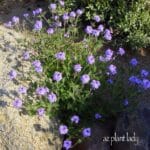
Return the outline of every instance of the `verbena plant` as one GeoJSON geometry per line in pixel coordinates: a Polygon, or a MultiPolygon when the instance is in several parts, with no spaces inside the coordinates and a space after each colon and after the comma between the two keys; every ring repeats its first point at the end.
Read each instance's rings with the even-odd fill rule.
{"type": "MultiPolygon", "coordinates": [[[[68,149],[74,144],[71,140],[75,138],[77,143],[82,141],[85,138],[91,136],[91,130],[90,125],[96,120],[104,121],[109,118],[118,116],[116,115],[127,108],[131,110],[135,103],[132,98],[138,93],[136,89],[140,90],[142,89],[150,89],[150,82],[147,78],[149,74],[147,70],[142,70],[140,75],[133,76],[134,69],[137,75],[138,71],[138,62],[134,57],[130,62],[125,65],[120,64],[120,56],[125,57],[125,50],[121,47],[115,52],[108,48],[105,52],[99,49],[103,47],[103,42],[107,40],[110,41],[113,36],[107,28],[105,32],[93,29],[91,26],[87,26],[85,30],[87,34],[77,28],[77,23],[83,10],[78,9],[76,12],[64,13],[64,10],[59,7],[57,12],[56,4],[50,4],[50,12],[47,17],[44,15],[48,13],[43,13],[41,8],[34,10],[32,15],[24,14],[24,16],[29,23],[31,23],[33,29],[33,33],[35,41],[26,45],[27,49],[31,48],[35,50],[31,54],[27,50],[23,55],[23,60],[30,61],[32,65],[27,78],[23,77],[23,79],[29,83],[28,90],[25,86],[21,85],[17,92],[24,95],[24,103],[23,107],[21,98],[16,98],[13,102],[13,106],[17,108],[24,108],[31,116],[36,114],[40,117],[46,114],[51,118],[56,117],[59,119],[61,124],[59,128],[60,134],[67,136],[62,146],[68,149]]],[[[5,24],[7,27],[18,26],[20,19],[14,15],[11,22],[5,24]]],[[[9,74],[10,79],[16,79],[17,75],[16,70],[11,70],[9,74]]],[[[62,6],[63,2],[60,3],[62,6]]]]}
{"type": "Polygon", "coordinates": [[[118,47],[118,42],[120,43],[119,44],[129,48],[132,49],[137,49],[143,47],[148,47],[150,42],[150,21],[149,17],[150,13],[150,4],[148,0],[120,0],[116,1],[106,0],[105,1],[101,0],[95,0],[97,1],[89,0],[75,0],[73,1],[67,0],[68,7],[71,8],[78,8],[79,6],[84,8],[85,15],[82,19],[83,22],[92,21],[95,15],[99,15],[101,18],[101,22],[105,24],[105,26],[106,26],[113,29],[113,33],[114,37],[113,40],[113,44],[118,47]]]}

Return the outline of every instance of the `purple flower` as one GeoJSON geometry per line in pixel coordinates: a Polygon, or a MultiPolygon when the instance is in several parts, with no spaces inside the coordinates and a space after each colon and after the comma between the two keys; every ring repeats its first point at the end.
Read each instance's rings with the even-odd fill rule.
{"type": "Polygon", "coordinates": [[[93,19],[98,23],[98,21],[99,23],[101,19],[100,18],[98,15],[95,15],[93,19]]]}
{"type": "Polygon", "coordinates": [[[68,20],[69,18],[69,17],[68,13],[64,13],[63,16],[63,20],[68,20]]]}
{"type": "Polygon", "coordinates": [[[130,62],[130,63],[133,67],[137,65],[138,63],[138,62],[136,58],[132,58],[130,62]]]}
{"type": "Polygon", "coordinates": [[[95,63],[95,59],[93,55],[89,55],[87,58],[87,63],[90,64],[94,64],[95,63]]]}
{"type": "Polygon", "coordinates": [[[36,60],[32,62],[32,65],[35,67],[40,67],[41,66],[41,62],[38,60],[36,60]]]}
{"type": "Polygon", "coordinates": [[[12,104],[13,104],[13,107],[18,108],[18,109],[22,107],[22,100],[18,99],[20,98],[15,98],[15,99],[12,104]]]}
{"type": "Polygon", "coordinates": [[[27,17],[28,19],[29,15],[28,13],[24,13],[23,15],[26,19],[27,17]]]}
{"type": "Polygon", "coordinates": [[[117,72],[117,67],[115,65],[111,64],[112,65],[109,65],[108,69],[112,75],[115,75],[117,72]]]}
{"type": "Polygon", "coordinates": [[[35,10],[33,10],[33,15],[35,15],[33,16],[38,15],[42,13],[42,8],[38,8],[35,10]]]}
{"type": "Polygon", "coordinates": [[[66,59],[65,54],[64,52],[59,52],[55,54],[55,58],[59,60],[65,60],[66,59]]]}
{"type": "Polygon", "coordinates": [[[150,88],[150,80],[146,79],[143,79],[142,81],[142,85],[145,90],[150,88]]]}
{"type": "Polygon", "coordinates": [[[122,56],[125,54],[125,50],[124,49],[120,47],[117,53],[122,56]]]}
{"type": "Polygon", "coordinates": [[[143,69],[141,71],[141,75],[142,77],[146,77],[150,74],[149,73],[147,70],[143,69]]]}
{"type": "Polygon", "coordinates": [[[102,117],[102,115],[98,113],[95,114],[95,119],[101,119],[102,117]]]}
{"type": "Polygon", "coordinates": [[[82,83],[83,84],[87,84],[90,80],[90,78],[88,74],[83,74],[85,75],[82,75],[80,79],[82,83]]]}
{"type": "Polygon", "coordinates": [[[28,60],[30,57],[29,51],[28,53],[27,51],[23,53],[23,58],[24,60],[28,60]]]}
{"type": "Polygon", "coordinates": [[[83,67],[79,64],[75,64],[77,65],[74,65],[74,71],[76,72],[80,72],[82,68],[83,67]]]}
{"type": "Polygon", "coordinates": [[[66,150],[70,149],[72,145],[72,141],[68,140],[65,140],[63,144],[63,146],[66,150]]]}
{"type": "Polygon", "coordinates": [[[27,92],[27,88],[23,86],[21,86],[20,88],[19,86],[18,92],[21,94],[26,94],[27,92]]]}
{"type": "Polygon", "coordinates": [[[12,17],[12,21],[14,24],[18,24],[19,22],[19,17],[15,16],[12,17]]]}
{"type": "Polygon", "coordinates": [[[113,80],[112,79],[108,79],[107,81],[109,84],[113,84],[113,80]]]}
{"type": "Polygon", "coordinates": [[[55,26],[58,27],[62,27],[62,23],[60,22],[55,22],[55,26]]]}
{"type": "Polygon", "coordinates": [[[106,29],[104,34],[104,38],[109,41],[113,38],[112,37],[111,33],[109,29],[106,29]]]}
{"type": "Polygon", "coordinates": [[[100,82],[96,80],[92,80],[90,84],[92,89],[94,90],[99,88],[101,85],[101,83],[100,82]]]}
{"type": "Polygon", "coordinates": [[[60,82],[58,81],[62,80],[62,73],[61,73],[57,71],[55,72],[54,72],[53,76],[53,80],[57,82],[60,82]]]}
{"type": "Polygon", "coordinates": [[[59,0],[60,5],[63,6],[65,5],[63,4],[65,4],[63,0],[59,0]]]}
{"type": "Polygon", "coordinates": [[[104,27],[101,23],[98,27],[98,29],[101,33],[102,32],[104,31],[104,27]]]}
{"type": "Polygon", "coordinates": [[[43,25],[42,21],[38,20],[37,20],[34,25],[34,31],[40,31],[41,30],[43,25]]]}
{"type": "Polygon", "coordinates": [[[129,102],[128,103],[128,99],[125,99],[123,102],[124,107],[125,106],[128,106],[129,102]]]}
{"type": "Polygon", "coordinates": [[[110,49],[107,49],[105,52],[105,57],[106,61],[110,61],[112,59],[113,55],[114,52],[110,49]]]}
{"type": "Polygon", "coordinates": [[[9,78],[12,80],[16,78],[17,76],[17,72],[15,70],[11,70],[9,73],[9,78]]]}
{"type": "Polygon", "coordinates": [[[6,23],[4,23],[4,25],[5,27],[10,28],[12,27],[12,22],[10,21],[6,23]]]}
{"type": "Polygon", "coordinates": [[[92,30],[92,35],[96,37],[98,37],[100,35],[100,31],[95,29],[92,30]]]}
{"type": "Polygon", "coordinates": [[[71,16],[69,17],[75,18],[76,17],[76,13],[73,11],[72,12],[71,11],[69,15],[71,16]]]}
{"type": "Polygon", "coordinates": [[[137,77],[135,76],[131,76],[129,79],[129,80],[131,83],[140,85],[142,81],[137,77]]]}
{"type": "Polygon", "coordinates": [[[86,33],[88,34],[92,34],[93,29],[92,26],[87,26],[85,30],[86,33]]]}
{"type": "Polygon", "coordinates": [[[79,9],[76,10],[77,15],[82,15],[83,14],[83,10],[79,9]]]}
{"type": "Polygon", "coordinates": [[[50,35],[54,33],[54,29],[53,28],[49,28],[47,31],[48,34],[50,35]]]}
{"type": "Polygon", "coordinates": [[[32,62],[32,64],[34,67],[36,72],[40,73],[44,70],[43,69],[41,65],[41,62],[38,60],[36,60],[32,62]]]}
{"type": "Polygon", "coordinates": [[[37,109],[37,113],[39,117],[40,115],[40,117],[44,115],[45,113],[45,109],[44,108],[41,108],[37,109]]]}
{"type": "Polygon", "coordinates": [[[59,130],[60,134],[64,135],[68,133],[68,127],[65,125],[60,125],[59,130]]]}
{"type": "Polygon", "coordinates": [[[36,90],[36,94],[41,95],[46,95],[49,91],[50,90],[46,87],[38,87],[36,90]]]}
{"type": "Polygon", "coordinates": [[[56,94],[55,95],[52,91],[48,96],[48,98],[49,102],[53,103],[56,102],[57,99],[56,94]]]}
{"type": "Polygon", "coordinates": [[[56,10],[56,6],[57,7],[55,3],[51,3],[49,6],[50,9],[52,10],[56,10]]]}
{"type": "Polygon", "coordinates": [[[38,67],[35,67],[35,71],[38,73],[44,72],[43,71],[43,70],[42,66],[38,67]]]}
{"type": "Polygon", "coordinates": [[[87,137],[91,136],[91,128],[87,128],[83,129],[82,133],[83,135],[83,137],[87,137]]]}
{"type": "Polygon", "coordinates": [[[79,116],[75,115],[71,117],[71,122],[73,122],[77,124],[78,124],[80,119],[79,120],[79,116]]]}
{"type": "Polygon", "coordinates": [[[102,62],[106,62],[107,61],[105,57],[101,56],[99,56],[99,61],[102,62]]]}

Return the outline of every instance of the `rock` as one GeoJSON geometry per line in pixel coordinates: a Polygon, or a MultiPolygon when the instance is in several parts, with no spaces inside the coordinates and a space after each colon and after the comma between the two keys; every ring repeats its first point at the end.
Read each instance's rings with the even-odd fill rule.
{"type": "Polygon", "coordinates": [[[149,101],[141,101],[138,106],[137,108],[134,112],[128,113],[123,113],[118,120],[117,124],[116,129],[115,131],[118,136],[126,135],[128,132],[129,137],[133,137],[133,136],[137,137],[136,142],[132,142],[136,140],[133,140],[129,142],[117,142],[119,143],[114,142],[113,147],[116,150],[128,150],[126,149],[133,150],[150,150],[150,103],[147,102],[149,101]]]}
{"type": "Polygon", "coordinates": [[[104,137],[106,137],[110,136],[115,124],[115,121],[108,121],[104,123],[102,123],[98,122],[94,123],[91,129],[92,133],[91,138],[88,140],[77,146],[72,150],[110,150],[110,143],[105,141],[104,142],[104,137]]]}
{"type": "Polygon", "coordinates": [[[23,50],[22,48],[17,45],[17,41],[16,39],[20,38],[24,38],[24,35],[22,33],[18,33],[12,30],[4,28],[3,26],[0,26],[0,82],[0,150],[60,150],[61,148],[62,141],[58,134],[55,131],[55,129],[58,129],[57,122],[53,120],[48,120],[50,119],[46,116],[39,118],[36,116],[31,116],[20,114],[19,111],[12,107],[12,103],[13,99],[17,96],[15,92],[13,92],[18,90],[18,84],[9,80],[8,75],[8,73],[13,67],[15,70],[18,62],[19,56],[22,56],[23,50]],[[40,127],[37,131],[36,124],[40,127]],[[8,60],[11,59],[11,61],[8,60]]]}

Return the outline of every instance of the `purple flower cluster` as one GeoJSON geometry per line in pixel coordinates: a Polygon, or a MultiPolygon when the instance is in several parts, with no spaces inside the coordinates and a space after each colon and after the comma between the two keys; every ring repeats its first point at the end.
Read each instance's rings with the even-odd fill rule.
{"type": "Polygon", "coordinates": [[[95,59],[93,55],[89,55],[87,58],[87,63],[91,65],[95,63],[95,59]]]}
{"type": "Polygon", "coordinates": [[[112,35],[110,30],[108,29],[106,29],[104,33],[104,38],[109,41],[112,39],[112,35]]]}
{"type": "Polygon", "coordinates": [[[98,15],[95,15],[93,19],[98,23],[98,21],[99,23],[101,19],[100,18],[98,15]]]}
{"type": "Polygon", "coordinates": [[[83,74],[85,75],[82,75],[80,79],[82,83],[83,84],[87,84],[90,80],[90,76],[87,74],[83,74]]]}
{"type": "Polygon", "coordinates": [[[64,21],[66,21],[70,18],[69,17],[68,13],[64,13],[63,16],[62,16],[64,21]]]}
{"type": "Polygon", "coordinates": [[[38,87],[36,90],[36,94],[39,95],[43,96],[47,94],[48,92],[49,94],[49,89],[46,87],[38,87]]]}
{"type": "Polygon", "coordinates": [[[107,49],[105,52],[104,56],[99,56],[99,61],[103,62],[107,62],[113,59],[113,55],[114,53],[111,49],[107,49]]]}
{"type": "Polygon", "coordinates": [[[75,72],[80,72],[82,68],[83,67],[79,64],[75,64],[77,65],[73,65],[75,66],[73,67],[75,72]]]}
{"type": "Polygon", "coordinates": [[[64,135],[68,133],[68,127],[65,125],[60,125],[59,128],[59,133],[62,135],[64,135]]]}
{"type": "Polygon", "coordinates": [[[141,75],[142,77],[146,77],[150,74],[149,73],[147,70],[143,69],[141,71],[141,75]]]}
{"type": "Polygon", "coordinates": [[[28,51],[27,51],[23,53],[23,58],[24,60],[28,60],[30,57],[30,55],[28,51]]]}
{"type": "Polygon", "coordinates": [[[90,84],[92,89],[95,90],[99,88],[101,84],[100,82],[96,80],[92,80],[90,84]]]}
{"type": "Polygon", "coordinates": [[[71,122],[74,123],[78,124],[80,120],[79,117],[80,116],[75,115],[71,117],[71,122]]]}
{"type": "Polygon", "coordinates": [[[38,116],[41,117],[45,114],[45,109],[43,108],[38,108],[37,111],[38,116]]]}
{"type": "Polygon", "coordinates": [[[75,18],[76,17],[76,13],[73,11],[71,11],[69,15],[71,18],[75,18]]]}
{"type": "Polygon", "coordinates": [[[13,106],[14,107],[18,109],[22,107],[22,103],[23,104],[21,99],[17,98],[16,97],[12,104],[13,106]]]}
{"type": "Polygon", "coordinates": [[[57,6],[55,3],[51,3],[49,6],[49,10],[50,9],[53,11],[55,11],[57,6]]]}
{"type": "Polygon", "coordinates": [[[126,98],[123,102],[124,107],[125,106],[128,106],[129,104],[128,98],[127,100],[126,98]]]}
{"type": "Polygon", "coordinates": [[[63,143],[63,147],[67,150],[69,150],[70,149],[72,145],[72,141],[70,140],[65,140],[63,143]]]}
{"type": "Polygon", "coordinates": [[[91,136],[91,128],[87,128],[83,129],[82,133],[83,135],[83,137],[87,137],[91,136]]]}
{"type": "Polygon", "coordinates": [[[37,20],[34,25],[34,29],[32,30],[36,31],[40,31],[42,28],[43,24],[41,20],[37,20]]]}
{"type": "Polygon", "coordinates": [[[132,84],[137,86],[146,90],[149,89],[150,89],[150,80],[145,78],[145,77],[142,79],[139,78],[141,77],[134,76],[130,76],[129,79],[130,83],[132,83],[132,84]]]}
{"type": "Polygon", "coordinates": [[[12,22],[15,24],[19,24],[19,19],[20,21],[19,17],[15,16],[12,17],[12,22]]]}
{"type": "Polygon", "coordinates": [[[118,50],[117,54],[123,56],[125,54],[125,50],[124,49],[120,47],[118,50]]]}
{"type": "Polygon", "coordinates": [[[55,58],[59,60],[65,60],[66,58],[65,53],[63,52],[59,52],[55,54],[55,58]]]}
{"type": "Polygon", "coordinates": [[[35,10],[33,10],[33,15],[35,15],[33,16],[38,15],[42,13],[42,8],[38,8],[35,10]]]}
{"type": "Polygon", "coordinates": [[[57,82],[61,81],[62,79],[62,73],[57,71],[55,71],[53,75],[53,80],[57,82]]]}
{"type": "Polygon", "coordinates": [[[27,88],[23,86],[20,86],[18,90],[19,93],[22,94],[26,94],[27,92],[27,88]]]}
{"type": "Polygon", "coordinates": [[[41,62],[38,60],[36,60],[32,62],[32,66],[33,65],[35,70],[37,73],[41,73],[43,70],[42,65],[41,67],[41,62]]]}
{"type": "Polygon", "coordinates": [[[50,103],[53,103],[57,101],[57,98],[56,93],[55,95],[52,91],[49,95],[48,93],[48,99],[50,103]]]}
{"type": "Polygon", "coordinates": [[[11,80],[16,79],[17,75],[17,72],[15,70],[11,70],[9,73],[9,77],[11,80]]]}
{"type": "Polygon", "coordinates": [[[48,34],[50,35],[54,33],[54,29],[53,28],[49,28],[47,31],[48,34]]]}
{"type": "Polygon", "coordinates": [[[130,63],[133,67],[137,66],[138,62],[136,58],[132,58],[130,61],[130,63]]]}
{"type": "Polygon", "coordinates": [[[108,66],[108,69],[111,75],[113,75],[117,74],[117,67],[114,65],[112,64],[108,66]]]}
{"type": "Polygon", "coordinates": [[[99,120],[100,119],[102,118],[102,115],[98,113],[95,114],[95,119],[99,120]]]}

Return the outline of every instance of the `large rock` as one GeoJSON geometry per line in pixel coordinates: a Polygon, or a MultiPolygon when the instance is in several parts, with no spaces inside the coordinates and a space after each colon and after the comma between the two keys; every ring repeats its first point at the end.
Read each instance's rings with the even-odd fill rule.
{"type": "Polygon", "coordinates": [[[115,121],[108,121],[104,123],[96,122],[94,123],[91,129],[92,134],[90,138],[81,144],[80,144],[73,149],[74,150],[110,150],[110,145],[109,141],[104,141],[104,137],[108,137],[109,136],[110,138],[111,134],[112,130],[113,130],[115,125],[115,121]]]}
{"type": "MultiPolygon", "coordinates": [[[[147,101],[141,101],[137,108],[134,112],[130,113],[123,113],[118,120],[115,132],[116,132],[117,136],[121,136],[125,135],[127,138],[127,133],[129,137],[137,137],[137,140],[133,139],[127,142],[117,142],[119,143],[114,142],[113,146],[114,150],[150,150],[150,104],[147,99],[147,101]],[[136,142],[133,142],[134,141],[136,142]]],[[[148,96],[147,98],[149,98],[148,96]]]]}
{"type": "Polygon", "coordinates": [[[23,38],[23,34],[18,33],[0,26],[0,150],[60,150],[62,142],[60,136],[55,132],[55,128],[58,129],[57,124],[55,121],[49,120],[46,116],[39,118],[36,116],[31,117],[31,116],[20,114],[19,111],[12,107],[12,102],[16,96],[17,96],[15,91],[17,91],[19,85],[14,82],[10,81],[8,77],[8,73],[13,67],[15,70],[18,63],[18,60],[23,51],[17,44],[17,40],[15,39],[22,38],[23,38]]]}

